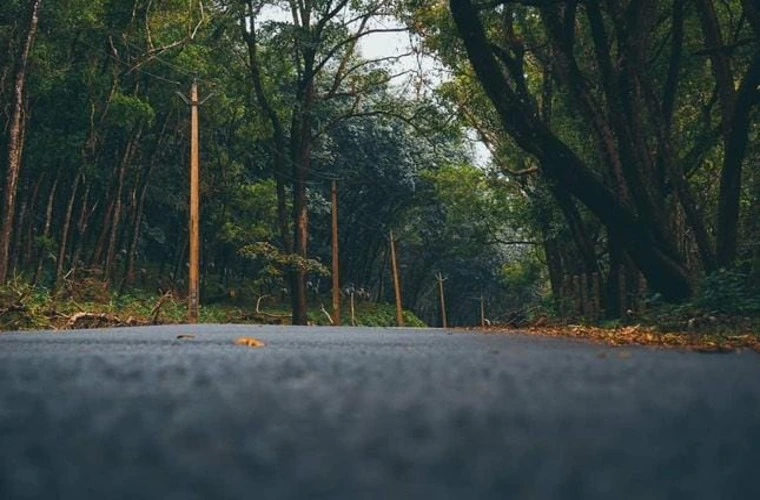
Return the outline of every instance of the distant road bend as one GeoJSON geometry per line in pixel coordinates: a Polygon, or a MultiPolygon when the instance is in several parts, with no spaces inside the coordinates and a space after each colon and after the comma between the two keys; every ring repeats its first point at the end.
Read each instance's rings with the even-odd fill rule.
{"type": "Polygon", "coordinates": [[[760,499],[760,356],[752,352],[716,355],[645,348],[616,348],[554,339],[433,330],[204,325],[81,331],[0,334],[0,499],[336,499],[760,499]],[[264,341],[263,349],[234,344],[242,336],[264,341]]]}

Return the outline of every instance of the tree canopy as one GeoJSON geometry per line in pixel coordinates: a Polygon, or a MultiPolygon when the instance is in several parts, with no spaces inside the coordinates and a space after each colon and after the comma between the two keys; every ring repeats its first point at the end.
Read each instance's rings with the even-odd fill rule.
{"type": "Polygon", "coordinates": [[[445,277],[451,324],[477,324],[482,300],[495,319],[536,304],[560,311],[569,298],[568,276],[588,276],[588,293],[595,275],[604,293],[600,300],[611,317],[625,310],[634,295],[660,296],[673,302],[688,299],[722,268],[760,283],[760,180],[757,115],[760,96],[760,14],[752,0],[501,1],[443,0],[220,0],[216,1],[12,0],[0,4],[0,73],[0,168],[3,202],[0,212],[0,284],[18,278],[56,289],[81,276],[97,276],[111,291],[184,289],[187,278],[189,110],[180,98],[196,80],[206,103],[201,107],[202,301],[226,300],[244,290],[250,297],[277,296],[289,303],[294,323],[305,324],[308,306],[318,306],[331,287],[327,275],[331,256],[330,184],[337,179],[342,291],[377,301],[393,301],[388,235],[399,235],[404,304],[430,323],[439,322],[436,275],[445,277]],[[409,53],[444,68],[440,82],[395,54],[373,58],[363,55],[362,41],[383,33],[403,34],[410,39],[409,53]],[[489,154],[473,154],[472,139],[489,154]]]}

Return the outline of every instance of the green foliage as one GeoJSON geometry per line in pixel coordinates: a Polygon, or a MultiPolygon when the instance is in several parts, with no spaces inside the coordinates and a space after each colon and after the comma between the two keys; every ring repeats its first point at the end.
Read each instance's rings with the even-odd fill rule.
{"type": "Polygon", "coordinates": [[[270,179],[258,182],[231,187],[231,198],[228,202],[224,220],[220,220],[221,226],[219,236],[222,241],[227,242],[237,248],[259,241],[269,241],[274,239],[274,229],[277,223],[275,181],[270,179]]]}
{"type": "Polygon", "coordinates": [[[706,277],[703,282],[699,295],[695,301],[696,305],[706,310],[721,313],[745,315],[760,315],[760,291],[757,287],[752,285],[749,275],[740,271],[722,269],[706,277]]]}
{"type": "Polygon", "coordinates": [[[150,127],[154,123],[156,115],[155,111],[151,105],[138,97],[129,96],[121,93],[117,93],[113,97],[110,110],[110,119],[113,124],[126,130],[130,130],[142,123],[150,127]]]}
{"type": "MultiPolygon", "coordinates": [[[[365,327],[397,327],[395,304],[362,302],[357,304],[355,310],[355,321],[356,326],[365,327]]],[[[402,314],[405,323],[405,327],[414,328],[423,328],[428,326],[410,310],[404,310],[402,314]]],[[[324,313],[312,310],[309,315],[310,321],[314,324],[325,326],[330,325],[329,321],[324,313]]],[[[342,310],[341,321],[343,326],[351,326],[351,316],[346,303],[342,310]]]]}
{"type": "Polygon", "coordinates": [[[285,254],[271,244],[264,242],[258,242],[241,248],[239,252],[242,256],[258,260],[263,263],[266,267],[271,267],[280,272],[292,270],[297,270],[302,271],[308,274],[314,274],[320,276],[329,276],[331,271],[315,259],[304,258],[296,254],[285,254]]]}
{"type": "MultiPolygon", "coordinates": [[[[314,77],[314,102],[310,104],[310,171],[306,181],[310,216],[309,259],[284,253],[294,222],[278,220],[278,203],[291,220],[295,160],[288,145],[284,165],[275,162],[274,128],[255,97],[245,42],[240,35],[239,2],[203,3],[174,0],[128,3],[115,0],[62,0],[44,3],[29,69],[24,150],[12,251],[17,272],[53,279],[64,239],[63,274],[77,267],[77,283],[60,283],[52,298],[44,290],[5,296],[6,305],[20,299],[23,308],[5,313],[24,329],[51,325],[45,307],[70,315],[69,302],[108,311],[125,310],[139,318],[150,312],[158,298],[139,292],[127,281],[121,298],[111,294],[124,280],[129,256],[137,269],[150,268],[151,279],[139,283],[147,289],[185,288],[189,108],[175,96],[197,76],[202,98],[215,94],[201,109],[203,297],[221,300],[237,292],[246,299],[282,288],[286,271],[296,269],[324,277],[330,253],[329,179],[338,177],[342,280],[392,298],[387,261],[389,228],[398,236],[405,304],[431,324],[438,318],[434,273],[444,274],[452,323],[477,324],[479,296],[485,294],[490,317],[534,304],[547,309],[546,255],[539,248],[548,237],[561,244],[562,273],[578,267],[579,257],[567,219],[539,173],[516,176],[513,172],[539,166],[503,129],[499,117],[473,73],[446,2],[427,0],[392,2],[348,2],[354,16],[378,7],[382,16],[393,10],[453,72],[429,99],[414,100],[388,80],[395,73],[386,63],[363,61],[359,48],[344,42],[351,31],[339,15],[322,26],[318,21],[328,2],[313,2],[312,26],[295,26],[288,11],[279,21],[263,16],[256,21],[263,90],[285,130],[285,143],[298,136],[288,129],[301,110],[306,50],[314,49],[316,62],[330,56],[314,77]],[[464,128],[488,143],[494,157],[485,169],[471,165],[464,128]],[[116,193],[122,193],[109,277],[88,271],[104,265],[116,193]],[[42,237],[48,199],[53,201],[51,233],[42,237]],[[67,235],[62,234],[69,200],[74,200],[67,235]],[[55,178],[60,180],[54,197],[50,192],[55,178]],[[413,117],[411,124],[390,115],[413,117]],[[124,158],[123,185],[117,186],[124,158]]],[[[547,127],[614,187],[583,109],[563,82],[542,16],[544,10],[513,2],[479,9],[489,37],[523,66],[529,108],[546,118],[547,127]]],[[[673,157],[683,159],[690,187],[707,220],[716,220],[719,172],[724,158],[719,136],[720,112],[695,4],[686,9],[684,43],[672,119],[659,121],[668,124],[673,157]],[[702,155],[689,156],[693,148],[714,141],[702,155]]],[[[706,280],[695,308],[735,314],[757,313],[757,291],[740,272],[715,273],[706,280]]],[[[0,50],[9,56],[0,62],[0,108],[10,111],[17,50],[23,45],[27,2],[10,0],[0,4],[0,50]]],[[[662,95],[670,66],[672,2],[661,2],[653,10],[658,20],[641,55],[653,94],[662,95]]],[[[586,14],[578,16],[574,50],[579,72],[602,121],[609,115],[586,14]]],[[[758,191],[748,178],[741,195],[743,258],[753,252],[758,191]]],[[[737,2],[714,2],[722,29],[741,40],[752,38],[737,2]]],[[[581,208],[579,220],[603,271],[607,263],[606,235],[598,221],[581,208]]],[[[648,157],[666,150],[647,123],[660,107],[642,108],[642,139],[648,157]]],[[[751,59],[753,45],[740,43],[728,55],[738,82],[751,59]]],[[[359,313],[361,324],[393,325],[395,313],[382,306],[359,313]]],[[[167,320],[184,321],[183,301],[170,301],[163,307],[167,320]]],[[[602,3],[613,52],[622,51],[608,6],[602,3]]],[[[201,308],[213,321],[239,317],[222,309],[201,308]]],[[[663,177],[664,205],[671,208],[677,200],[668,179],[663,177]]],[[[287,11],[287,3],[265,0],[266,8],[287,11]]],[[[760,138],[755,127],[749,138],[753,152],[760,138]]],[[[678,245],[693,249],[689,230],[678,245]]],[[[1,134],[0,151],[7,150],[7,134],[1,134]]],[[[417,89],[432,79],[424,74],[417,89]]]]}
{"type": "Polygon", "coordinates": [[[535,306],[542,310],[550,310],[546,285],[547,280],[545,267],[534,252],[527,251],[522,253],[515,259],[506,264],[502,268],[501,276],[505,302],[514,310],[526,310],[535,306]]]}

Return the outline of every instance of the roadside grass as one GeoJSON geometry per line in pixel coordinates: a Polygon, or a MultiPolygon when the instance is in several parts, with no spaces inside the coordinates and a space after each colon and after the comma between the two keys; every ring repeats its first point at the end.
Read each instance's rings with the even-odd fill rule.
{"type": "MultiPolygon", "coordinates": [[[[185,324],[187,315],[187,305],[185,299],[169,294],[159,295],[136,290],[120,294],[108,292],[102,283],[89,283],[75,289],[54,291],[19,280],[15,280],[0,288],[0,331],[90,328],[160,324],[185,324]]],[[[275,302],[264,304],[251,299],[249,304],[219,302],[201,306],[199,323],[270,324],[290,324],[290,314],[286,304],[275,302]]],[[[390,304],[363,302],[356,305],[353,324],[357,326],[376,326],[387,327],[396,325],[395,307],[390,304]]],[[[331,324],[321,305],[312,303],[308,312],[309,324],[323,326],[331,324]]],[[[425,327],[424,323],[408,311],[404,311],[405,325],[413,327],[425,327]]],[[[345,306],[342,316],[342,325],[352,325],[350,312],[345,306]]]]}

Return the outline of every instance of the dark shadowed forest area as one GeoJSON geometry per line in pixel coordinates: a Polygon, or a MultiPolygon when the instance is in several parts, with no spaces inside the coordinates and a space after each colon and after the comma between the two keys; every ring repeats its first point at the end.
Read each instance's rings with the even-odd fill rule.
{"type": "Polygon", "coordinates": [[[522,325],[535,321],[601,323],[672,322],[675,329],[714,323],[756,324],[760,313],[760,8],[753,0],[3,0],[0,9],[0,329],[184,320],[192,265],[190,240],[191,84],[199,91],[200,235],[199,269],[201,321],[253,321],[395,325],[395,297],[401,296],[407,324],[439,326],[522,325]],[[338,255],[338,287],[333,286],[334,249],[338,255]],[[398,270],[398,295],[394,290],[393,267],[398,270]]]}

